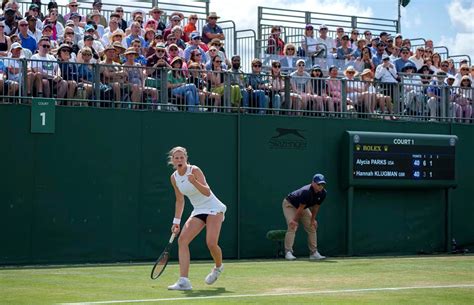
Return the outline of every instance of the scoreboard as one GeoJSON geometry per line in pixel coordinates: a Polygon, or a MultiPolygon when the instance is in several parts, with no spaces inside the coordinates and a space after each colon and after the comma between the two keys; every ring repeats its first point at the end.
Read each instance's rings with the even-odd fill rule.
{"type": "Polygon", "coordinates": [[[450,187],[456,185],[455,164],[455,149],[458,138],[453,135],[398,133],[387,133],[352,131],[347,131],[345,144],[347,164],[346,180],[349,186],[391,186],[395,187],[400,186],[420,187],[433,186],[450,187]]]}

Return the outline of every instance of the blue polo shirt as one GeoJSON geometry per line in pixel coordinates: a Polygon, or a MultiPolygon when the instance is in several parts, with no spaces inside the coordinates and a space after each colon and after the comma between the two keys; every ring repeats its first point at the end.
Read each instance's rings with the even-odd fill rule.
{"type": "Polygon", "coordinates": [[[37,47],[37,43],[34,37],[28,34],[26,38],[20,33],[19,32],[19,36],[21,40],[21,44],[23,48],[29,49],[33,54],[36,52],[37,47]]]}
{"type": "Polygon", "coordinates": [[[315,205],[321,205],[326,197],[327,192],[324,188],[321,192],[315,192],[311,185],[312,184],[308,184],[295,191],[291,192],[286,198],[295,208],[298,208],[300,204],[304,204],[306,209],[315,205]]]}

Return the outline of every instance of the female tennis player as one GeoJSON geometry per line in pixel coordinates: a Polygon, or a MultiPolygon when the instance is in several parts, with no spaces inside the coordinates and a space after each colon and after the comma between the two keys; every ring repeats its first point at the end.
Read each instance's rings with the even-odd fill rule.
{"type": "Polygon", "coordinates": [[[181,217],[184,209],[184,197],[186,194],[194,208],[190,216],[184,225],[178,240],[179,252],[180,277],[176,283],[168,287],[169,290],[191,290],[192,286],[188,277],[190,261],[189,243],[206,227],[206,243],[214,260],[215,264],[210,273],[206,276],[205,281],[209,285],[215,282],[223,270],[222,255],[222,251],[218,244],[219,237],[226,207],[212,192],[206,181],[204,174],[199,167],[188,163],[187,149],[178,146],[173,148],[168,154],[169,162],[175,170],[170,179],[175,192],[176,200],[175,216],[171,230],[177,234],[180,232],[181,217]]]}

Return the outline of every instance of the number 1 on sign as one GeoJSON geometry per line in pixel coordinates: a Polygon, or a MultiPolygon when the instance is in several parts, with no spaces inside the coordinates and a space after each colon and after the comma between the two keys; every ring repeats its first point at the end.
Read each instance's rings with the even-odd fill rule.
{"type": "Polygon", "coordinates": [[[42,126],[45,126],[46,120],[46,114],[45,112],[41,112],[40,114],[41,118],[42,126]]]}

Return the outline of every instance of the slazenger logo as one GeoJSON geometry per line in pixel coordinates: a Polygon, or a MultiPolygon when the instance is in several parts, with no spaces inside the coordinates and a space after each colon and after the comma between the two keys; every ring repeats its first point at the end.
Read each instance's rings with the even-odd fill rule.
{"type": "Polygon", "coordinates": [[[269,139],[269,149],[291,149],[302,150],[306,149],[307,143],[306,139],[302,133],[305,130],[298,129],[294,129],[276,128],[275,130],[276,134],[269,139]]]}

